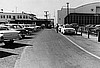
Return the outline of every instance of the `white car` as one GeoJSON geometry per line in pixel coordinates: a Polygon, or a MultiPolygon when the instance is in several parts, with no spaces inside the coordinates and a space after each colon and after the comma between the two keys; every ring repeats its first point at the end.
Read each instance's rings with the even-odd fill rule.
{"type": "Polygon", "coordinates": [[[28,33],[21,25],[17,24],[5,24],[5,26],[6,26],[11,30],[20,31],[20,33],[19,33],[22,38],[26,38],[25,37],[27,34],[28,33]]]}
{"type": "Polygon", "coordinates": [[[73,28],[68,24],[66,25],[64,25],[61,29],[61,33],[66,34],[75,34],[76,32],[74,28],[73,28]]]}
{"type": "Polygon", "coordinates": [[[0,26],[0,40],[1,44],[3,41],[5,44],[5,45],[9,43],[13,43],[15,40],[19,40],[20,38],[19,31],[11,30],[9,30],[7,26],[2,26],[4,25],[0,26]]]}

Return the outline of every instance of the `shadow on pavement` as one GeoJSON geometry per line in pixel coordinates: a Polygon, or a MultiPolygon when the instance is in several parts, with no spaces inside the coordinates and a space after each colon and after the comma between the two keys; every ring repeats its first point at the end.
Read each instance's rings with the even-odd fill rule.
{"type": "Polygon", "coordinates": [[[0,45],[1,48],[12,49],[23,47],[28,46],[33,46],[29,44],[16,43],[11,43],[13,44],[9,44],[1,46],[0,45]]]}
{"type": "Polygon", "coordinates": [[[18,55],[16,54],[7,52],[1,51],[0,52],[0,58],[1,58],[13,55],[18,55]]]}
{"type": "Polygon", "coordinates": [[[29,34],[32,35],[38,35],[35,33],[31,33],[33,34],[29,34]]]}
{"type": "Polygon", "coordinates": [[[35,37],[28,36],[24,38],[22,39],[33,39],[35,37]]]}

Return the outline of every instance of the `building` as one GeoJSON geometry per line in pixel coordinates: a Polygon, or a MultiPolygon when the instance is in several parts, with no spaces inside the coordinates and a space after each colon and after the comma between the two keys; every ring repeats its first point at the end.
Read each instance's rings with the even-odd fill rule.
{"type": "MultiPolygon", "coordinates": [[[[65,18],[61,17],[64,19],[64,22],[61,22],[65,24],[70,23],[68,24],[74,23],[78,23],[80,25],[95,24],[100,24],[100,2],[94,2],[96,3],[91,3],[80,6],[76,8],[73,8],[73,10],[70,10],[68,15],[67,15],[60,10],[61,11],[57,10],[59,11],[58,14],[59,12],[58,17],[58,24],[60,20],[59,19],[59,15],[61,15],[61,16],[65,14],[67,16],[65,18]]],[[[67,9],[66,8],[66,10],[67,10],[67,9]]]]}
{"type": "MultiPolygon", "coordinates": [[[[67,8],[61,8],[61,10],[58,10],[57,13],[57,20],[58,24],[64,24],[64,20],[65,22],[64,18],[67,16],[68,12],[67,14],[67,8]]],[[[74,13],[74,8],[70,8],[69,11],[69,13],[74,13]]]]}
{"type": "Polygon", "coordinates": [[[23,13],[10,13],[4,12],[0,12],[0,24],[5,23],[14,23],[21,24],[25,23],[23,24],[28,23],[33,23],[34,21],[35,19],[36,21],[36,18],[34,14],[29,14],[21,12],[23,13]]]}
{"type": "Polygon", "coordinates": [[[54,27],[54,19],[39,19],[36,21],[36,25],[42,26],[40,25],[45,24],[45,27],[48,28],[54,27]]]}

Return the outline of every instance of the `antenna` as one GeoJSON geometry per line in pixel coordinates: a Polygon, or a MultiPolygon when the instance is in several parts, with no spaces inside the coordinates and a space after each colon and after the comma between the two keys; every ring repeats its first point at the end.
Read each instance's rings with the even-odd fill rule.
{"type": "Polygon", "coordinates": [[[17,12],[17,6],[16,8],[16,14],[17,12]]]}

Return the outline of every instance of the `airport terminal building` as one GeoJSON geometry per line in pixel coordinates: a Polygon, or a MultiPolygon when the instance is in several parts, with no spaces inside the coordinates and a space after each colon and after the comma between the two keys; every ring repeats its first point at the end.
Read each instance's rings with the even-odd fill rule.
{"type": "Polygon", "coordinates": [[[73,8],[69,8],[69,13],[68,15],[66,11],[68,10],[65,8],[62,8],[61,10],[58,10],[58,23],[61,24],[67,24],[68,23],[69,24],[74,23],[78,23],[80,25],[95,24],[100,24],[100,2],[96,2],[94,3],[86,4],[78,7],[76,8],[71,9],[73,8]],[[65,9],[65,13],[66,12],[64,15],[64,9],[65,9]]]}

